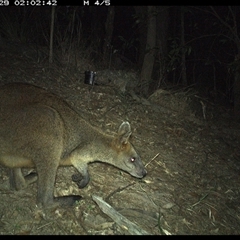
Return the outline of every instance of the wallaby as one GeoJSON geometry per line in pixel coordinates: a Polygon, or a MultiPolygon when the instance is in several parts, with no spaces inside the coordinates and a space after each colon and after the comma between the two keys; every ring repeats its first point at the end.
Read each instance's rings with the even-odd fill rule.
{"type": "Polygon", "coordinates": [[[87,122],[61,98],[43,89],[33,85],[22,83],[12,83],[0,87],[0,164],[6,167],[10,168],[10,186],[17,190],[25,188],[28,184],[38,180],[37,200],[37,204],[46,207],[57,204],[60,205],[71,205],[77,200],[81,199],[81,196],[69,195],[71,196],[54,197],[54,185],[58,166],[73,166],[77,169],[79,173],[72,176],[72,180],[78,184],[79,188],[85,187],[88,183],[90,178],[88,172],[88,163],[96,161],[105,162],[125,171],[137,178],[143,178],[147,173],[139,156],[133,146],[129,141],[131,133],[131,128],[129,122],[123,122],[118,129],[117,136],[107,135],[91,125],[87,122]],[[21,168],[36,167],[36,172],[23,177],[21,168]]]}

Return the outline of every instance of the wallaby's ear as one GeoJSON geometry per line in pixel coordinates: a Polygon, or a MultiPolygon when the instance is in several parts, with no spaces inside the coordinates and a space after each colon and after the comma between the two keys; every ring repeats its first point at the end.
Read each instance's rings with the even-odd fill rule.
{"type": "Polygon", "coordinates": [[[127,122],[123,122],[120,126],[118,130],[118,139],[120,144],[127,144],[127,143],[132,132],[131,133],[131,128],[129,122],[125,121],[127,122]]]}

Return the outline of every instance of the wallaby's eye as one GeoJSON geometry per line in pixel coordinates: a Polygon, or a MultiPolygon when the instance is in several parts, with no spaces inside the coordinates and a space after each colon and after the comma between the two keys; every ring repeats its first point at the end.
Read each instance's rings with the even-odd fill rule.
{"type": "Polygon", "coordinates": [[[132,162],[133,162],[137,159],[135,157],[131,157],[130,160],[132,162]]]}

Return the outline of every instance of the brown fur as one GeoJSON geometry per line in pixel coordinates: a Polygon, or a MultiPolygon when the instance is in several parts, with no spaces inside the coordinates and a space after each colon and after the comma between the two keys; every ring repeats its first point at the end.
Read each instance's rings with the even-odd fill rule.
{"type": "Polygon", "coordinates": [[[0,164],[1,164],[11,169],[10,178],[11,186],[18,190],[23,188],[37,179],[38,181],[37,203],[46,206],[50,206],[55,203],[63,205],[70,205],[81,198],[80,196],[68,196],[55,198],[53,196],[56,173],[59,166],[68,166],[72,165],[78,170],[79,174],[73,175],[72,179],[77,183],[80,188],[86,186],[90,179],[87,168],[88,163],[96,161],[106,162],[123,170],[138,178],[144,177],[147,173],[138,155],[129,140],[131,133],[130,123],[124,121],[120,126],[116,137],[105,134],[98,129],[93,127],[80,117],[78,113],[71,108],[65,101],[41,88],[32,85],[20,83],[4,85],[0,89],[0,164]],[[28,176],[22,176],[21,167],[35,167],[38,174],[32,174],[28,176]]]}

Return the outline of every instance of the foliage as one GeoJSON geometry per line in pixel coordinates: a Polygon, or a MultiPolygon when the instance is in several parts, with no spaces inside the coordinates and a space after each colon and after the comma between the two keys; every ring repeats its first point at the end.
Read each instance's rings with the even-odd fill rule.
{"type": "Polygon", "coordinates": [[[136,51],[136,47],[134,45],[135,39],[131,38],[132,39],[127,39],[122,36],[118,36],[118,37],[122,42],[123,43],[122,46],[122,54],[124,54],[124,53],[127,49],[134,48],[136,51]]]}
{"type": "Polygon", "coordinates": [[[55,33],[56,39],[56,43],[61,49],[63,53],[67,52],[68,50],[72,48],[74,43],[78,46],[80,42],[81,38],[81,25],[82,27],[80,16],[81,16],[81,12],[79,12],[79,8],[77,7],[73,7],[71,8],[67,8],[67,11],[58,11],[56,15],[57,17],[56,21],[60,22],[64,22],[64,26],[63,24],[56,24],[56,35],[55,33]]]}
{"type": "Polygon", "coordinates": [[[0,14],[1,23],[0,28],[1,33],[3,37],[9,40],[16,42],[25,42],[27,41],[27,37],[29,33],[29,26],[28,21],[30,17],[31,13],[28,15],[25,14],[20,16],[19,12],[14,14],[9,14],[9,12],[5,11],[1,11],[0,14]]]}
{"type": "Polygon", "coordinates": [[[180,43],[180,39],[177,37],[173,38],[169,38],[168,41],[170,42],[169,45],[170,50],[168,54],[168,63],[167,72],[169,72],[173,71],[180,65],[181,61],[182,54],[184,53],[188,55],[190,55],[192,50],[191,46],[185,45],[187,46],[180,46],[179,41],[180,43]]]}

